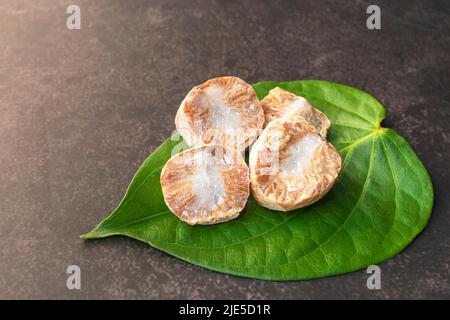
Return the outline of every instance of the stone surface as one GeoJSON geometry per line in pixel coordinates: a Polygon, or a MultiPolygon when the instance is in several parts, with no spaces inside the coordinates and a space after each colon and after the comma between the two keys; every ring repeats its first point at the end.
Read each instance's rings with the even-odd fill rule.
{"type": "Polygon", "coordinates": [[[377,1],[382,11],[382,30],[367,30],[366,23],[368,1],[208,1],[182,0],[124,1],[112,0],[42,1],[4,0],[0,2],[0,179],[0,298],[120,298],[248,298],[253,299],[366,298],[370,299],[425,298],[450,298],[450,273],[449,164],[450,7],[447,1],[377,1]],[[384,126],[392,127],[410,142],[431,174],[436,194],[434,210],[429,226],[403,253],[382,264],[382,290],[367,290],[365,271],[305,282],[274,282],[245,279],[208,271],[181,261],[137,241],[121,237],[82,242],[77,236],[89,230],[118,204],[133,174],[140,164],[174,129],[174,116],[180,102],[191,87],[212,77],[227,74],[236,75],[250,82],[271,80],[325,79],[361,88],[377,97],[388,111],[384,126]],[[67,5],[76,2],[81,8],[82,30],[68,30],[65,25],[67,5]],[[66,288],[66,267],[72,264],[80,265],[82,273],[82,289],[71,291],[66,288]]]}

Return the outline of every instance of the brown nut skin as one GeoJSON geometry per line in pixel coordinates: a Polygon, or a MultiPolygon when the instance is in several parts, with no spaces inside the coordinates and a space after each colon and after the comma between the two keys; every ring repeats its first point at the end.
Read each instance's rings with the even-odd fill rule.
{"type": "Polygon", "coordinates": [[[283,117],[296,115],[301,116],[313,125],[322,137],[326,138],[327,132],[331,123],[325,114],[316,109],[304,98],[282,89],[276,86],[274,89],[270,90],[268,94],[261,102],[265,117],[265,127],[273,120],[283,117]]]}
{"type": "Polygon", "coordinates": [[[249,170],[241,153],[225,149],[220,146],[211,144],[191,148],[173,156],[168,160],[161,172],[160,181],[165,202],[168,207],[179,219],[192,225],[201,224],[215,224],[236,218],[243,209],[249,196],[249,170]]]}
{"type": "Polygon", "coordinates": [[[264,122],[264,112],[252,86],[239,78],[231,76],[225,76],[211,79],[202,84],[195,87],[189,92],[182,102],[176,115],[175,122],[177,129],[189,146],[195,146],[212,143],[221,145],[230,148],[245,149],[258,137],[262,130],[264,122]]]}
{"type": "Polygon", "coordinates": [[[249,160],[251,187],[252,194],[261,206],[278,211],[289,211],[310,205],[324,196],[332,187],[341,169],[342,161],[340,156],[332,145],[320,136],[312,125],[301,117],[294,116],[271,121],[251,148],[249,160]]]}

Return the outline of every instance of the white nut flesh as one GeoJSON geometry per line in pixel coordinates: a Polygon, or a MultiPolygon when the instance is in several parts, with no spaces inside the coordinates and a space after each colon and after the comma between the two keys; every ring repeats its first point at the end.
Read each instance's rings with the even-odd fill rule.
{"type": "Polygon", "coordinates": [[[330,121],[325,114],[316,109],[304,98],[277,87],[269,91],[268,95],[261,101],[265,116],[265,126],[273,120],[283,117],[287,117],[296,115],[302,117],[313,125],[322,137],[326,138],[327,132],[330,126],[330,121]]]}
{"type": "Polygon", "coordinates": [[[243,209],[249,196],[249,170],[240,152],[231,151],[218,146],[208,145],[191,148],[178,154],[169,159],[162,171],[160,180],[165,202],[169,208],[178,218],[192,225],[199,224],[212,224],[226,221],[236,218],[243,209]]]}
{"type": "Polygon", "coordinates": [[[242,151],[255,140],[261,132],[264,124],[264,112],[252,86],[237,77],[227,76],[212,79],[192,89],[182,102],[175,118],[176,127],[189,146],[195,146],[212,143],[221,145],[228,148],[236,148],[242,151]]]}
{"type": "Polygon", "coordinates": [[[312,125],[301,117],[294,116],[274,120],[270,122],[251,149],[249,160],[251,187],[252,193],[259,204],[264,207],[274,210],[283,211],[289,211],[312,204],[324,196],[332,187],[342,166],[341,158],[333,146],[320,136],[312,125]]]}

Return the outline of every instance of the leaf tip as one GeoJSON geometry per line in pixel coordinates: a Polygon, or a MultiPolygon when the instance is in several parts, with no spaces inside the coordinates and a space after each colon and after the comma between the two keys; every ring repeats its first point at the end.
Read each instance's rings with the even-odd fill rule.
{"type": "Polygon", "coordinates": [[[101,237],[101,236],[98,231],[98,228],[94,228],[94,229],[86,233],[79,235],[79,238],[84,240],[93,239],[101,237]]]}
{"type": "Polygon", "coordinates": [[[103,228],[102,226],[97,226],[97,227],[90,231],[84,234],[78,236],[82,239],[84,240],[93,239],[104,238],[109,236],[121,234],[107,228],[103,228]]]}
{"type": "Polygon", "coordinates": [[[93,237],[92,232],[89,232],[81,235],[79,235],[79,238],[84,240],[88,239],[92,239],[93,237]]]}

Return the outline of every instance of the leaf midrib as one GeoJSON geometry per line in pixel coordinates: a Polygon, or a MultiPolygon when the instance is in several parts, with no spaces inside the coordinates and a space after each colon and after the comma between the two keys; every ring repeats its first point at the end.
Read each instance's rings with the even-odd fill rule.
{"type": "MultiPolygon", "coordinates": [[[[277,229],[292,219],[298,216],[301,213],[297,213],[259,234],[247,238],[241,241],[228,244],[224,246],[216,247],[193,246],[183,245],[172,241],[170,244],[185,248],[204,250],[223,250],[229,247],[240,245],[252,240],[263,236],[277,229]]],[[[152,218],[163,214],[170,213],[170,210],[166,210],[146,217],[121,224],[108,224],[106,219],[100,230],[95,230],[85,235],[85,236],[94,237],[96,233],[104,235],[104,233],[110,228],[109,232],[120,233],[120,229],[133,225],[142,223],[152,218]]],[[[354,141],[354,143],[339,151],[350,150],[362,144],[375,135],[381,131],[377,130],[372,132],[372,133],[354,141]]],[[[129,198],[122,204],[125,205],[133,199],[138,190],[144,185],[148,178],[152,176],[154,172],[162,168],[161,165],[150,172],[146,177],[136,188],[129,198]]],[[[332,237],[339,231],[342,225],[330,236],[332,237]]],[[[346,219],[344,225],[347,221],[349,216],[352,214],[353,210],[346,219]]],[[[121,209],[122,205],[121,203],[117,210],[121,209]]],[[[112,216],[116,211],[116,210],[110,215],[112,216]]],[[[278,264],[271,267],[279,266],[278,264]]],[[[373,147],[373,139],[372,141],[372,149],[373,147]]],[[[361,195],[358,201],[359,202],[361,195]]],[[[302,257],[297,258],[301,259],[302,257]]]]}

